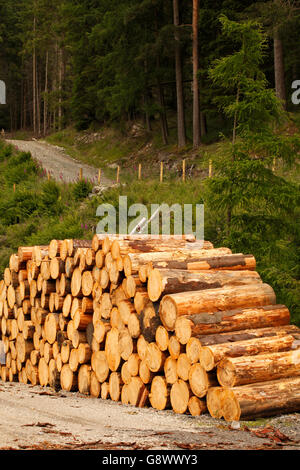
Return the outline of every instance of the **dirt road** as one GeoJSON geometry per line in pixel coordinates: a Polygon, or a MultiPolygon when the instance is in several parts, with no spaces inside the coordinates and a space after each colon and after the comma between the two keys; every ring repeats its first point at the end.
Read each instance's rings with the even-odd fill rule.
{"type": "Polygon", "coordinates": [[[246,449],[252,450],[263,449],[300,449],[300,414],[293,414],[260,421],[256,423],[227,423],[222,420],[216,420],[205,414],[199,417],[192,417],[188,415],[177,415],[170,410],[158,411],[151,408],[139,409],[108,400],[103,400],[61,391],[57,393],[48,388],[17,383],[0,382],[0,449],[103,449],[110,450],[148,449],[163,450],[246,449]]]}
{"type": "MultiPolygon", "coordinates": [[[[7,139],[6,142],[14,146],[21,151],[31,152],[32,157],[39,162],[43,169],[50,173],[52,178],[58,181],[73,182],[78,180],[80,169],[81,167],[83,170],[83,177],[91,180],[93,184],[97,184],[98,170],[95,168],[78,161],[66,154],[63,148],[49,144],[43,141],[35,141],[11,140],[7,139]]],[[[101,175],[101,186],[109,186],[112,182],[101,175]]]]}

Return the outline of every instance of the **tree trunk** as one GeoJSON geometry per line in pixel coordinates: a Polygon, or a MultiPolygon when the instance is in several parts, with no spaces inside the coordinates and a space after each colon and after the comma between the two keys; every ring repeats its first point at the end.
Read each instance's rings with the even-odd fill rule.
{"type": "Polygon", "coordinates": [[[299,365],[300,361],[300,349],[283,352],[260,354],[253,356],[244,356],[233,358],[226,358],[222,359],[217,368],[217,375],[220,385],[224,387],[231,387],[253,383],[268,381],[272,379],[300,376],[300,369],[299,365]]]}
{"type": "Polygon", "coordinates": [[[221,313],[220,311],[225,311],[231,309],[245,307],[256,307],[275,304],[276,298],[274,291],[268,284],[261,284],[257,283],[244,286],[228,287],[219,288],[200,291],[183,292],[164,296],[160,303],[160,317],[163,325],[170,331],[174,331],[177,317],[184,315],[194,316],[192,314],[201,314],[204,323],[207,322],[211,323],[214,315],[218,317],[221,313]]]}
{"type": "Polygon", "coordinates": [[[200,144],[200,121],[199,98],[198,71],[198,16],[199,0],[193,0],[193,17],[192,21],[193,37],[193,147],[198,148],[200,144]]]}
{"type": "Polygon", "coordinates": [[[182,69],[181,48],[179,35],[177,29],[180,23],[179,16],[179,0],[173,0],[173,9],[175,32],[175,60],[176,82],[177,109],[177,123],[178,145],[179,148],[184,147],[186,144],[185,120],[184,111],[183,85],[182,73],[182,69]]]}
{"type": "Polygon", "coordinates": [[[226,421],[231,421],[250,418],[251,420],[260,417],[271,416],[277,414],[284,414],[292,412],[299,411],[300,405],[300,377],[288,378],[281,380],[274,380],[267,382],[242,386],[231,389],[223,389],[221,393],[221,404],[222,414],[226,421]]]}
{"type": "Polygon", "coordinates": [[[278,28],[275,28],[274,33],[274,61],[275,83],[275,88],[277,97],[281,100],[283,108],[286,109],[286,97],[285,82],[284,65],[283,50],[282,41],[279,33],[278,28]]]}
{"type": "Polygon", "coordinates": [[[221,360],[225,357],[252,356],[261,353],[267,353],[291,350],[295,338],[291,335],[286,335],[284,336],[278,336],[257,338],[249,340],[224,343],[222,344],[207,346],[202,347],[200,353],[200,362],[206,371],[209,371],[215,368],[221,360]]]}
{"type": "Polygon", "coordinates": [[[227,271],[221,270],[220,272],[216,271],[206,272],[195,272],[187,270],[177,270],[159,269],[155,268],[149,273],[147,287],[150,300],[154,302],[158,300],[162,294],[166,295],[175,293],[223,287],[227,285],[240,285],[261,283],[262,281],[259,275],[256,271],[227,271]]]}
{"type": "Polygon", "coordinates": [[[46,136],[48,123],[47,120],[47,107],[48,95],[47,97],[48,91],[48,67],[49,57],[49,53],[47,50],[46,55],[45,74],[45,80],[44,97],[44,101],[43,120],[43,130],[44,136],[46,136]]]}

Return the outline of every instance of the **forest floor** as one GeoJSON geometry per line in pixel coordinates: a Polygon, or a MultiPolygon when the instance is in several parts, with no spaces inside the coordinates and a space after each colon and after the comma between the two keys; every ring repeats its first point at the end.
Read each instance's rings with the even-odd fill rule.
{"type": "Polygon", "coordinates": [[[271,418],[229,423],[222,420],[213,419],[207,414],[197,417],[176,414],[169,410],[159,411],[152,408],[137,408],[108,400],[104,400],[64,391],[54,392],[52,389],[18,383],[0,382],[0,450],[15,450],[26,449],[41,450],[56,449],[141,450],[145,449],[160,450],[260,450],[269,449],[300,450],[300,414],[283,415],[271,418]]]}
{"type": "MultiPolygon", "coordinates": [[[[77,181],[80,173],[80,168],[82,168],[83,174],[83,178],[86,178],[97,184],[98,172],[97,168],[76,160],[68,155],[63,148],[56,145],[52,145],[44,141],[26,140],[16,140],[6,139],[7,143],[11,144],[19,150],[21,151],[30,152],[32,156],[47,173],[49,172],[52,178],[58,181],[71,182],[77,181]]],[[[101,177],[101,185],[106,186],[111,185],[111,181],[106,177],[101,177]]]]}

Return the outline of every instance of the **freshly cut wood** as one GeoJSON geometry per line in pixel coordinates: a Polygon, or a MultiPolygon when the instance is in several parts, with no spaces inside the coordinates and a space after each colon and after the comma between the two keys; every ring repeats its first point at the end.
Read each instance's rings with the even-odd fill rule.
{"type": "Polygon", "coordinates": [[[101,390],[101,385],[99,381],[97,379],[96,375],[94,371],[91,371],[90,378],[90,395],[96,398],[98,398],[100,394],[101,390]]]}
{"type": "Polygon", "coordinates": [[[118,340],[119,350],[120,357],[124,360],[128,360],[130,356],[134,351],[134,344],[131,336],[128,330],[129,329],[125,327],[124,329],[119,332],[119,336],[118,340]]]}
{"type": "Polygon", "coordinates": [[[142,291],[136,292],[134,299],[134,306],[136,310],[137,314],[140,314],[145,307],[150,301],[147,291],[145,290],[146,291],[142,291]]]}
{"type": "MultiPolygon", "coordinates": [[[[152,268],[183,269],[194,269],[193,262],[197,263],[204,259],[204,265],[200,265],[200,269],[211,269],[206,260],[208,259],[212,264],[212,258],[216,264],[215,258],[219,259],[227,255],[231,255],[231,250],[227,248],[210,249],[208,252],[206,249],[198,249],[194,250],[182,248],[175,249],[169,246],[169,250],[162,251],[154,250],[153,252],[135,253],[126,253],[123,258],[124,268],[124,272],[126,277],[130,275],[138,273],[140,267],[145,265],[150,262],[152,268]]],[[[239,255],[239,259],[235,258],[235,262],[241,262],[241,255],[239,255]]],[[[228,264],[226,257],[224,263],[228,264]]],[[[245,269],[249,269],[246,266],[245,269]]]]}
{"type": "Polygon", "coordinates": [[[177,374],[179,378],[185,381],[188,381],[189,377],[189,372],[191,367],[191,363],[186,353],[181,353],[178,358],[177,361],[177,374]]]}
{"type": "Polygon", "coordinates": [[[104,351],[94,351],[92,355],[91,360],[91,364],[92,368],[96,375],[97,380],[101,383],[105,382],[109,375],[109,366],[108,361],[106,355],[104,351]]]}
{"type": "Polygon", "coordinates": [[[82,310],[77,310],[74,315],[73,319],[72,320],[74,324],[74,328],[81,331],[85,331],[87,327],[88,324],[92,322],[93,318],[93,315],[91,314],[86,314],[81,311],[82,310]]]}
{"type": "Polygon", "coordinates": [[[170,395],[170,400],[173,411],[176,413],[182,414],[185,413],[188,407],[189,400],[191,396],[191,392],[189,386],[184,380],[180,379],[174,383],[171,388],[170,395]]]}
{"type": "Polygon", "coordinates": [[[71,370],[69,365],[65,363],[62,367],[60,374],[60,378],[61,388],[66,391],[76,391],[78,387],[78,375],[71,370]]]}
{"type": "Polygon", "coordinates": [[[132,353],[129,357],[127,361],[128,366],[128,370],[131,376],[133,377],[138,375],[139,373],[139,366],[141,361],[137,353],[132,353]]]}
{"type": "Polygon", "coordinates": [[[188,340],[188,341],[186,345],[186,354],[191,364],[198,362],[200,357],[201,349],[201,344],[198,338],[192,337],[188,340]]]}
{"type": "Polygon", "coordinates": [[[118,370],[121,360],[121,358],[119,346],[119,330],[116,328],[111,328],[111,329],[107,334],[105,346],[105,351],[109,368],[112,372],[114,372],[118,370]]]}
{"type": "Polygon", "coordinates": [[[151,383],[154,376],[154,373],[150,371],[150,370],[145,359],[143,360],[141,360],[139,366],[139,376],[144,384],[148,384],[151,383]]]}
{"type": "Polygon", "coordinates": [[[82,274],[82,280],[81,278],[82,286],[82,293],[84,296],[88,296],[91,295],[93,287],[94,282],[93,277],[91,271],[84,271],[82,274]]]}
{"type": "Polygon", "coordinates": [[[189,413],[193,416],[198,416],[206,412],[207,411],[207,407],[206,400],[204,399],[199,399],[199,398],[195,396],[191,396],[188,403],[188,409],[189,413]]]}
{"type": "Polygon", "coordinates": [[[56,361],[55,359],[51,359],[49,363],[48,369],[49,375],[49,383],[50,387],[57,391],[60,389],[60,373],[57,367],[56,361]]]}
{"type": "Polygon", "coordinates": [[[201,347],[200,362],[206,371],[209,371],[216,367],[221,360],[225,357],[234,357],[255,355],[261,353],[268,353],[291,350],[295,338],[291,335],[283,335],[285,336],[277,335],[279,336],[257,338],[243,341],[229,342],[221,344],[201,347]]]}
{"type": "Polygon", "coordinates": [[[75,268],[72,274],[71,283],[71,292],[73,297],[79,297],[82,295],[81,290],[82,274],[79,268],[75,268]]]}
{"type": "Polygon", "coordinates": [[[100,308],[101,315],[103,319],[107,319],[110,317],[110,313],[112,308],[112,305],[110,295],[110,294],[106,292],[102,294],[100,308]]]}
{"type": "Polygon", "coordinates": [[[137,352],[141,360],[142,361],[146,360],[147,351],[148,347],[148,340],[147,342],[142,334],[138,339],[136,345],[137,352]]]}
{"type": "Polygon", "coordinates": [[[224,395],[223,392],[223,388],[219,386],[215,386],[217,387],[212,387],[208,389],[206,397],[207,408],[211,416],[215,418],[219,419],[223,417],[223,399],[224,395]]]}
{"type": "Polygon", "coordinates": [[[49,369],[48,365],[43,357],[41,357],[40,361],[39,359],[38,372],[39,378],[39,382],[41,386],[47,386],[49,382],[49,369]]]}
{"type": "Polygon", "coordinates": [[[70,340],[66,340],[62,343],[61,348],[61,359],[63,364],[64,364],[68,363],[70,355],[70,353],[73,348],[72,342],[70,340]]]}
{"type": "Polygon", "coordinates": [[[134,305],[128,300],[121,300],[123,301],[119,302],[118,307],[121,317],[122,320],[125,325],[128,325],[128,323],[130,315],[136,313],[134,305]]]}
{"type": "Polygon", "coordinates": [[[280,305],[270,305],[267,306],[252,308],[247,307],[239,309],[220,311],[210,313],[191,315],[187,315],[183,317],[178,317],[175,323],[176,332],[176,336],[180,335],[179,329],[182,333],[185,328],[184,339],[186,341],[192,336],[201,337],[205,335],[212,335],[220,333],[239,331],[251,328],[256,329],[274,326],[284,326],[289,324],[290,320],[290,313],[287,307],[280,305]],[[178,323],[182,321],[181,318],[185,318],[184,323],[178,327],[178,323]]]}
{"type": "Polygon", "coordinates": [[[91,366],[86,364],[84,364],[80,366],[78,373],[78,388],[79,392],[86,395],[90,394],[91,378],[91,366]]]}
{"type": "Polygon", "coordinates": [[[168,349],[169,339],[169,334],[167,330],[161,325],[159,325],[156,330],[155,336],[155,340],[157,345],[161,351],[165,351],[168,349]]]}
{"type": "Polygon", "coordinates": [[[210,387],[217,385],[216,379],[214,375],[209,375],[202,366],[198,363],[192,365],[189,371],[189,384],[192,391],[194,395],[200,398],[204,397],[210,387]]]}
{"type": "Polygon", "coordinates": [[[128,385],[128,392],[129,404],[133,406],[139,407],[143,407],[145,402],[141,403],[142,398],[144,402],[144,400],[143,396],[146,390],[147,390],[145,385],[142,381],[140,377],[133,377],[128,385]]]}
{"type": "Polygon", "coordinates": [[[77,348],[73,348],[70,353],[70,355],[68,363],[70,368],[72,372],[76,372],[78,369],[79,365],[78,356],[78,352],[77,348]]]}
{"type": "Polygon", "coordinates": [[[51,278],[56,280],[61,274],[65,272],[65,265],[64,261],[59,258],[54,257],[50,262],[50,268],[49,266],[51,278]]]}
{"type": "Polygon", "coordinates": [[[139,315],[140,323],[140,327],[141,333],[145,338],[149,342],[155,341],[156,331],[158,327],[161,323],[160,317],[157,311],[156,305],[151,302],[147,304],[139,315]]]}
{"type": "Polygon", "coordinates": [[[105,399],[104,400],[109,398],[109,383],[107,382],[103,382],[105,383],[101,384],[101,399],[105,399]]]}
{"type": "Polygon", "coordinates": [[[290,351],[264,354],[259,354],[255,356],[244,356],[232,358],[226,358],[222,359],[217,368],[217,375],[220,385],[227,387],[232,387],[252,383],[267,381],[273,379],[300,376],[300,349],[290,351]]]}
{"type": "Polygon", "coordinates": [[[52,259],[56,257],[59,253],[60,252],[60,248],[63,242],[63,240],[60,240],[52,239],[49,244],[48,254],[50,259],[52,259]]]}
{"type": "Polygon", "coordinates": [[[81,343],[78,347],[78,360],[79,364],[84,364],[89,362],[91,358],[92,352],[90,347],[88,343],[81,343]]]}
{"type": "Polygon", "coordinates": [[[110,374],[109,379],[109,392],[110,398],[114,401],[119,401],[121,393],[121,386],[123,385],[121,376],[119,372],[115,372],[115,371],[110,374]]]}
{"type": "Polygon", "coordinates": [[[134,337],[135,339],[139,337],[141,333],[140,322],[138,315],[134,313],[132,313],[129,317],[128,321],[128,325],[127,325],[129,333],[133,339],[134,337]]]}
{"type": "Polygon", "coordinates": [[[130,383],[132,376],[130,373],[128,366],[128,361],[125,361],[122,366],[121,369],[121,377],[124,384],[128,385],[130,383]]]}
{"type": "Polygon", "coordinates": [[[164,296],[160,303],[160,317],[163,324],[169,331],[174,331],[177,317],[189,313],[189,315],[198,314],[202,313],[204,318],[214,312],[222,310],[226,310],[243,307],[256,307],[275,304],[276,298],[274,291],[268,284],[257,284],[259,283],[245,286],[227,287],[222,288],[178,293],[164,296]]]}
{"type": "Polygon", "coordinates": [[[44,325],[45,336],[47,341],[51,344],[55,342],[58,329],[59,329],[59,318],[58,314],[50,313],[46,316],[46,317],[44,325]]]}
{"type": "MultiPolygon", "coordinates": [[[[300,329],[296,325],[288,324],[281,326],[273,326],[261,328],[249,328],[244,330],[232,331],[224,333],[220,333],[204,335],[200,335],[196,338],[198,338],[202,346],[207,346],[232,342],[249,340],[257,338],[267,337],[271,337],[275,336],[280,335],[284,336],[288,334],[293,336],[296,339],[300,339],[300,329]]],[[[181,317],[182,319],[186,317],[181,317]]]]}
{"type": "Polygon", "coordinates": [[[181,259],[179,255],[177,259],[171,260],[152,260],[152,267],[155,268],[176,269],[193,271],[212,270],[255,270],[256,266],[256,261],[253,255],[245,255],[241,253],[236,254],[232,254],[231,251],[225,248],[220,248],[201,253],[201,255],[196,252],[190,254],[189,258],[181,259]]]}
{"type": "Polygon", "coordinates": [[[178,359],[179,355],[184,352],[184,348],[183,345],[181,345],[178,339],[175,335],[171,335],[169,339],[168,349],[170,356],[174,359],[178,359]]]}
{"type": "Polygon", "coordinates": [[[157,301],[162,295],[191,291],[218,288],[226,286],[232,286],[256,283],[263,283],[259,275],[256,271],[243,271],[242,274],[237,271],[215,271],[193,272],[187,270],[169,269],[158,269],[156,268],[151,270],[148,278],[147,287],[149,298],[153,301],[157,301]]]}
{"type": "Polygon", "coordinates": [[[226,421],[230,421],[244,419],[252,419],[293,412],[299,412],[300,408],[300,377],[291,377],[289,378],[260,383],[251,384],[227,389],[223,389],[224,398],[222,404],[222,413],[226,421]]]}
{"type": "Polygon", "coordinates": [[[75,329],[72,334],[72,339],[71,339],[73,347],[77,349],[80,345],[80,344],[88,342],[87,341],[87,335],[86,331],[88,330],[88,326],[92,323],[89,323],[87,326],[86,330],[82,331],[77,330],[75,329]]]}
{"type": "Polygon", "coordinates": [[[98,343],[102,343],[105,339],[106,335],[111,328],[111,324],[109,322],[100,320],[96,320],[98,321],[94,322],[94,329],[93,334],[98,343]]]}
{"type": "Polygon", "coordinates": [[[178,380],[177,367],[177,360],[173,358],[170,356],[168,356],[165,361],[164,366],[164,373],[166,381],[169,384],[173,384],[178,380]]]}
{"type": "Polygon", "coordinates": [[[170,406],[170,387],[167,383],[165,378],[161,376],[157,375],[152,379],[151,388],[149,396],[149,399],[152,407],[158,410],[163,410],[170,406]]]}
{"type": "Polygon", "coordinates": [[[162,370],[163,370],[164,363],[166,358],[166,354],[160,350],[155,342],[151,342],[150,344],[149,342],[147,349],[146,357],[145,359],[150,371],[153,372],[158,372],[162,370]]]}

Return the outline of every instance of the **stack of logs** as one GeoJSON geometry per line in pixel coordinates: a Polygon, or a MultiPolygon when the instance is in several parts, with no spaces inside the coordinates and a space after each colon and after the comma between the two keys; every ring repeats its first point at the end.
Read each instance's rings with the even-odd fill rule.
{"type": "Polygon", "coordinates": [[[193,236],[151,238],[143,235],[120,235],[108,236],[95,235],[92,240],[53,240],[46,246],[21,247],[11,257],[0,284],[0,305],[1,335],[5,353],[5,363],[1,367],[1,380],[16,381],[82,393],[140,407],[150,405],[159,411],[170,407],[177,413],[189,412],[193,417],[207,411],[214,417],[223,418],[229,421],[300,410],[300,329],[290,323],[290,312],[284,305],[277,305],[273,289],[262,281],[256,270],[255,258],[251,255],[233,254],[229,248],[214,248],[210,242],[196,241],[193,236]]]}

